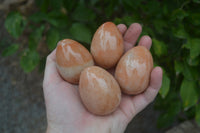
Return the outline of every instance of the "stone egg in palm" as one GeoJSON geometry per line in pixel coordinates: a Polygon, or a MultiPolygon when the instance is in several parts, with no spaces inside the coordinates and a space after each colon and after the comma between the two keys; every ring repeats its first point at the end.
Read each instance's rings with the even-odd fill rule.
{"type": "Polygon", "coordinates": [[[88,110],[94,114],[99,115],[106,115],[111,113],[117,108],[120,103],[121,99],[121,91],[119,86],[117,82],[112,75],[105,70],[97,66],[92,66],[83,70],[81,73],[79,84],[79,91],[81,99],[83,103],[88,110]]]}
{"type": "Polygon", "coordinates": [[[57,68],[59,72],[63,79],[64,79],[68,82],[75,84],[78,84],[80,76],[81,71],[86,67],[94,65],[94,62],[92,57],[88,50],[86,48],[76,41],[69,39],[65,39],[60,41],[59,40],[56,50],[56,58],[57,68]]]}
{"type": "Polygon", "coordinates": [[[136,46],[125,53],[120,60],[117,65],[115,73],[115,77],[119,84],[121,88],[122,92],[126,93],[127,94],[138,94],[142,92],[148,87],[150,78],[150,75],[153,68],[153,59],[151,54],[149,50],[143,46],[136,46]]]}

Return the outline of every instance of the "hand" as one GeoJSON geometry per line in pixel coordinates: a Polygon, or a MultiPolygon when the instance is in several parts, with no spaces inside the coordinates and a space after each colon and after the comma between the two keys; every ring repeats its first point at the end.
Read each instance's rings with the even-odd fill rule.
{"type": "MultiPolygon", "coordinates": [[[[47,58],[44,78],[43,85],[45,101],[46,105],[48,126],[47,129],[47,133],[95,133],[99,132],[102,133],[120,133],[124,132],[128,124],[132,119],[135,115],[145,108],[149,103],[153,101],[157,94],[161,86],[162,82],[162,70],[160,67],[156,67],[152,70],[151,75],[149,86],[143,93],[134,96],[130,96],[122,94],[122,97],[120,105],[115,112],[109,115],[105,116],[98,116],[94,115],[87,111],[81,102],[78,91],[78,85],[73,85],[63,80],[58,73],[56,66],[56,60],[55,49],[47,58]]],[[[139,24],[135,23],[130,26],[128,30],[124,24],[117,25],[119,29],[123,36],[124,40],[125,51],[126,51],[134,46],[142,30],[142,28],[139,24]]],[[[152,41],[149,36],[143,36],[139,41],[138,45],[142,45],[150,49],[152,41]]]]}

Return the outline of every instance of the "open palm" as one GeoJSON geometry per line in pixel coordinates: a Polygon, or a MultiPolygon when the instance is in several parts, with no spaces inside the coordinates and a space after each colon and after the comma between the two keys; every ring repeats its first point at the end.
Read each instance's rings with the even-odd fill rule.
{"type": "MultiPolygon", "coordinates": [[[[43,84],[44,93],[47,113],[47,119],[48,123],[47,132],[50,133],[64,133],[68,132],[73,133],[79,132],[86,133],[91,133],[95,132],[108,133],[118,133],[123,132],[126,128],[128,124],[134,116],[148,105],[156,96],[161,86],[162,82],[162,69],[159,67],[154,68],[151,73],[151,76],[149,86],[144,92],[138,95],[134,96],[130,96],[122,94],[122,97],[120,105],[116,111],[109,115],[105,116],[98,116],[88,112],[81,102],[78,91],[78,85],[73,85],[63,80],[58,73],[56,66],[56,60],[55,49],[47,58],[45,73],[43,84]]],[[[118,25],[118,28],[123,35],[124,41],[125,52],[134,46],[142,30],[141,25],[134,23],[127,29],[125,25],[123,24],[118,25]]],[[[138,45],[142,45],[149,49],[150,49],[152,42],[150,36],[143,36],[139,41],[138,45]]],[[[112,73],[114,72],[114,68],[109,71],[112,73]]]]}

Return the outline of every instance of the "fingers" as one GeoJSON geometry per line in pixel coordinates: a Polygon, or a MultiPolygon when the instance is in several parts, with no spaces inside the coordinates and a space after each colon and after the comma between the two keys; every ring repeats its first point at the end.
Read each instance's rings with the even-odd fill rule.
{"type": "Polygon", "coordinates": [[[132,23],[126,32],[124,36],[125,50],[126,51],[133,47],[136,43],[138,38],[140,35],[142,31],[142,29],[141,25],[137,23],[133,23],[133,25],[132,23]]]}
{"type": "Polygon", "coordinates": [[[161,86],[162,82],[162,69],[159,67],[157,67],[152,70],[151,74],[149,87],[142,93],[135,96],[133,96],[123,95],[122,98],[120,105],[120,111],[125,115],[119,115],[119,117],[120,121],[124,121],[128,123],[132,120],[132,118],[145,108],[148,104],[152,102],[156,96],[161,86]]]}
{"type": "Polygon", "coordinates": [[[162,82],[162,69],[159,67],[155,67],[152,72],[151,74],[150,87],[154,89],[159,90],[161,88],[162,82]]]}
{"type": "Polygon", "coordinates": [[[123,36],[127,29],[126,25],[122,24],[118,24],[120,25],[117,25],[117,27],[122,34],[122,36],[123,36]]]}
{"type": "Polygon", "coordinates": [[[142,36],[138,44],[138,45],[143,46],[144,46],[148,49],[150,49],[152,44],[152,40],[149,36],[145,35],[146,36],[142,36]]]}
{"type": "Polygon", "coordinates": [[[162,84],[162,69],[159,67],[157,67],[153,69],[151,73],[150,85],[149,86],[146,90],[146,91],[139,95],[135,96],[134,96],[132,100],[135,112],[134,112],[135,114],[133,115],[135,115],[142,110],[150,103],[153,101],[157,94],[162,84]]]}
{"type": "Polygon", "coordinates": [[[46,62],[45,71],[44,76],[43,87],[44,89],[46,85],[47,86],[50,84],[56,83],[62,80],[60,76],[57,71],[56,66],[56,50],[55,50],[49,55],[48,56],[46,62]]]}
{"type": "Polygon", "coordinates": [[[159,67],[155,67],[157,68],[154,68],[151,74],[151,77],[150,84],[147,90],[143,93],[146,104],[145,106],[149,104],[149,103],[153,101],[156,96],[158,92],[161,87],[162,83],[162,69],[159,67]]]}
{"type": "MultiPolygon", "coordinates": [[[[125,52],[132,48],[134,46],[142,31],[142,29],[141,25],[137,23],[133,23],[129,28],[128,31],[126,25],[122,24],[120,24],[117,26],[119,30],[122,34],[123,35],[125,34],[124,38],[125,42],[124,41],[125,48],[125,52]]],[[[146,35],[142,37],[141,38],[138,44],[138,45],[143,46],[144,46],[148,49],[150,49],[152,44],[152,39],[148,36],[146,35]]]]}
{"type": "Polygon", "coordinates": [[[53,60],[55,63],[56,59],[56,49],[54,49],[47,57],[47,59],[53,60]]]}
{"type": "Polygon", "coordinates": [[[142,29],[141,25],[137,23],[133,23],[133,25],[132,23],[126,32],[124,38],[125,41],[131,43],[132,45],[136,45],[135,44],[138,38],[142,31],[142,29]]]}

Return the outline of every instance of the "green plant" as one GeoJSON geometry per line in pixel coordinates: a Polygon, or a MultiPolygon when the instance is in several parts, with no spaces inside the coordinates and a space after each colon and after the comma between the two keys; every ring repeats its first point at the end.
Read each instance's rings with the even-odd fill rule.
{"type": "MultiPolygon", "coordinates": [[[[17,12],[13,12],[9,13],[5,22],[5,26],[9,33],[15,38],[23,36],[23,30],[28,31],[28,45],[23,46],[22,51],[20,64],[25,71],[28,72],[32,71],[41,61],[41,52],[39,55],[37,47],[41,42],[45,43],[50,51],[54,49],[58,41],[65,38],[69,38],[77,40],[89,48],[92,36],[99,25],[106,21],[113,21],[117,24],[121,23],[125,23],[127,26],[134,22],[142,23],[143,29],[142,35],[147,34],[151,36],[153,41],[153,46],[151,50],[153,55],[155,64],[161,65],[164,71],[163,84],[155,103],[155,108],[160,110],[162,113],[158,120],[158,127],[167,127],[171,125],[176,121],[180,121],[195,118],[196,122],[200,125],[200,106],[199,102],[200,96],[200,37],[200,0],[181,0],[177,1],[159,0],[153,0],[149,1],[141,0],[134,1],[130,0],[77,0],[73,1],[67,0],[42,0],[44,1],[36,0],[36,3],[38,10],[28,15],[22,15],[17,12]]],[[[19,49],[19,45],[15,44],[4,50],[3,55],[10,55],[19,49]]]]}

